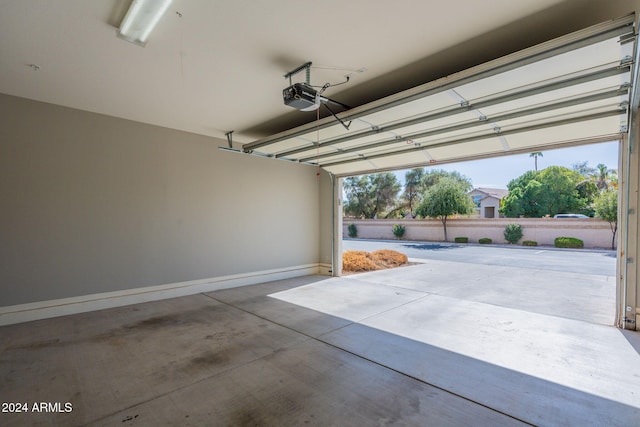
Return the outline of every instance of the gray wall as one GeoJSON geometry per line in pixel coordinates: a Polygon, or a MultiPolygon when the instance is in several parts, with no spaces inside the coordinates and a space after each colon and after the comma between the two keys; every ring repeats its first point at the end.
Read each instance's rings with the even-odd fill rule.
{"type": "Polygon", "coordinates": [[[0,306],[113,291],[320,262],[320,181],[328,182],[328,176],[317,177],[317,168],[219,151],[217,147],[227,145],[226,141],[23,99],[0,94],[0,264],[0,306]]]}

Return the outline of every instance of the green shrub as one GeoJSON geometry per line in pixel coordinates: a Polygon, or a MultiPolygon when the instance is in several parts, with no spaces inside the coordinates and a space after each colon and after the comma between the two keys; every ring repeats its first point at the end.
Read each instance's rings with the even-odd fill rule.
{"type": "Polygon", "coordinates": [[[584,242],[579,239],[571,237],[559,237],[554,240],[555,247],[562,248],[584,248],[584,242]]]}
{"type": "Polygon", "coordinates": [[[468,237],[455,237],[454,240],[455,243],[468,243],[468,237]]]}
{"type": "Polygon", "coordinates": [[[508,243],[513,244],[517,243],[521,239],[523,235],[522,227],[520,224],[512,223],[505,226],[504,237],[508,243]]]}
{"type": "Polygon", "coordinates": [[[356,238],[357,236],[357,228],[355,224],[351,223],[349,223],[347,229],[348,227],[348,236],[352,238],[356,238]]]}
{"type": "Polygon", "coordinates": [[[530,240],[526,240],[522,242],[523,247],[524,246],[538,246],[538,243],[535,241],[530,240]]]}
{"type": "Polygon", "coordinates": [[[492,243],[492,239],[490,238],[480,238],[478,241],[479,244],[490,244],[492,243]]]}
{"type": "Polygon", "coordinates": [[[404,226],[400,224],[394,224],[392,228],[393,234],[398,238],[402,238],[404,235],[406,230],[404,226]]]}

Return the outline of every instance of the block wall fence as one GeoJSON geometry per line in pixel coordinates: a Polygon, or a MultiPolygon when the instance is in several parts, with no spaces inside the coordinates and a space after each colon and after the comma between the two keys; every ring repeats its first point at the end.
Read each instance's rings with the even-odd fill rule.
{"type": "MultiPolygon", "coordinates": [[[[556,237],[573,237],[583,240],[585,248],[611,249],[612,232],[608,222],[597,219],[507,218],[499,219],[448,219],[447,224],[448,240],[452,242],[455,237],[467,237],[470,243],[477,243],[480,238],[490,238],[496,244],[507,244],[503,234],[507,224],[514,223],[520,224],[523,229],[523,237],[518,244],[525,240],[535,241],[540,245],[546,245],[553,246],[556,237]]],[[[441,221],[434,219],[390,220],[359,220],[344,218],[343,223],[343,236],[348,237],[348,224],[355,223],[358,233],[358,238],[373,239],[396,239],[392,231],[393,224],[403,224],[406,230],[403,240],[427,241],[444,241],[443,227],[441,221]]]]}

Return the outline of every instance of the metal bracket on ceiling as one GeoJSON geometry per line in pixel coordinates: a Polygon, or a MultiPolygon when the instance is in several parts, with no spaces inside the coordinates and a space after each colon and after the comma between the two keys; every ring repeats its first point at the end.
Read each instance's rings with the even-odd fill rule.
{"type": "Polygon", "coordinates": [[[288,78],[289,79],[289,83],[292,84],[292,81],[291,77],[301,71],[304,70],[306,71],[306,84],[310,86],[310,69],[312,65],[311,61],[308,62],[290,71],[284,75],[284,78],[288,78]]]}
{"type": "Polygon", "coordinates": [[[232,143],[232,135],[234,131],[230,131],[226,133],[225,134],[227,138],[229,148],[233,148],[232,143]]]}

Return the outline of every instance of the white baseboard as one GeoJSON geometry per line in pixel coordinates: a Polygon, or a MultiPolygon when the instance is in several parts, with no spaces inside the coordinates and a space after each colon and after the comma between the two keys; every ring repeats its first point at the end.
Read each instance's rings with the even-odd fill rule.
{"type": "Polygon", "coordinates": [[[297,266],[232,275],[132,289],[74,297],[31,303],[0,307],[0,326],[67,315],[171,298],[260,283],[315,274],[326,274],[327,266],[323,264],[309,264],[297,266]]]}
{"type": "Polygon", "coordinates": [[[320,263],[318,265],[318,274],[331,276],[333,275],[332,268],[332,264],[320,263]]]}

